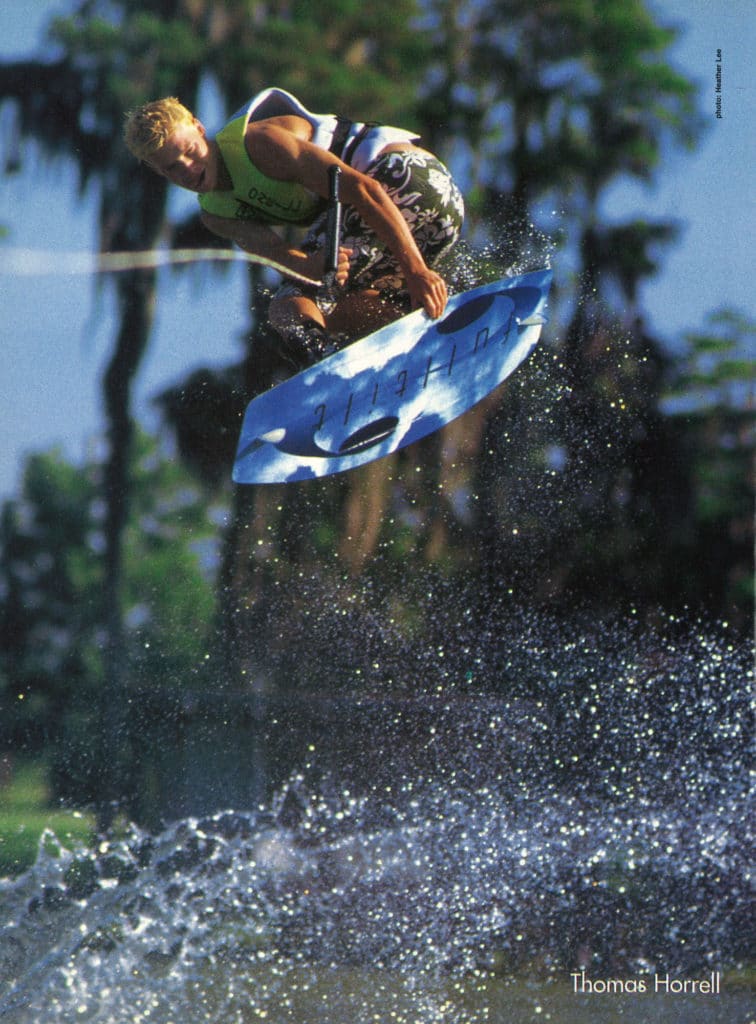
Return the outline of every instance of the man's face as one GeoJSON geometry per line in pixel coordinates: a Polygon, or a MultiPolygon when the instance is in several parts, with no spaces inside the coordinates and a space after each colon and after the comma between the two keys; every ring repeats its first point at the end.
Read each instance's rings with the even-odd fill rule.
{"type": "Polygon", "coordinates": [[[217,175],[217,161],[213,147],[208,142],[204,126],[195,118],[192,122],[180,125],[173,131],[159,150],[155,152],[147,162],[150,167],[174,184],[197,193],[210,191],[214,188],[217,175]]]}

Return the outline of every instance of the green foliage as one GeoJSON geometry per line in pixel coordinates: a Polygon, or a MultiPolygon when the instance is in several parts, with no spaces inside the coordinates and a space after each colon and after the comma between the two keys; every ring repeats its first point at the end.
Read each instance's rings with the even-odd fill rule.
{"type": "MultiPolygon", "coordinates": [[[[72,771],[85,792],[98,771],[94,738],[98,729],[98,701],[103,685],[103,644],[105,635],[103,506],[100,497],[101,466],[96,461],[78,469],[54,451],[29,458],[19,499],[4,504],[0,530],[0,745],[32,752],[57,751],[59,792],[68,789],[72,771]]],[[[141,435],[135,456],[133,500],[124,549],[125,675],[128,689],[151,684],[158,677],[163,687],[181,687],[202,662],[214,613],[213,560],[215,528],[209,519],[207,499],[179,464],[162,456],[151,438],[141,435]]]]}
{"type": "Polygon", "coordinates": [[[482,228],[496,239],[506,265],[520,254],[539,199],[556,194],[572,215],[585,220],[593,216],[595,199],[609,183],[626,174],[649,181],[658,167],[662,143],[668,140],[689,145],[699,135],[701,122],[695,110],[695,90],[689,81],[666,64],[666,52],[675,34],[658,26],[643,0],[603,0],[599,3],[563,0],[536,7],[525,0],[499,0],[486,4],[452,4],[442,0],[429,4],[433,63],[420,110],[433,130],[434,144],[444,146],[452,135],[456,153],[464,146],[466,170],[465,192],[483,189],[487,197],[482,228]],[[443,124],[446,138],[438,133],[443,124]]]}
{"type": "Polygon", "coordinates": [[[52,809],[45,765],[41,762],[23,762],[16,765],[11,758],[7,765],[7,777],[0,781],[0,878],[21,873],[35,862],[41,838],[46,833],[54,835],[68,846],[83,846],[91,840],[95,824],[89,816],[76,812],[52,809]]]}
{"type": "Polygon", "coordinates": [[[756,461],[756,421],[754,417],[756,362],[753,357],[756,324],[740,311],[724,309],[710,315],[704,332],[689,332],[685,337],[687,351],[677,363],[663,404],[682,437],[689,464],[692,495],[687,529],[688,541],[694,540],[696,576],[689,584],[733,614],[751,619],[748,613],[753,607],[753,468],[756,461]]]}
{"type": "Polygon", "coordinates": [[[419,5],[412,0],[400,0],[388,9],[346,0],[311,0],[305,3],[242,4],[226,2],[218,16],[217,34],[208,51],[207,69],[219,85],[231,109],[260,89],[274,84],[298,94],[312,109],[331,110],[355,117],[383,120],[405,119],[413,113],[414,90],[425,65],[426,44],[423,35],[413,28],[419,5]]]}
{"type": "Polygon", "coordinates": [[[756,360],[753,356],[756,333],[756,324],[743,313],[735,310],[723,309],[709,315],[705,333],[691,332],[685,335],[686,350],[684,356],[677,361],[674,377],[666,398],[669,413],[707,418],[716,413],[749,419],[753,413],[754,381],[756,374],[756,360]]]}
{"type": "Polygon", "coordinates": [[[648,222],[644,220],[635,220],[621,225],[598,228],[592,235],[593,250],[590,254],[594,266],[601,268],[601,280],[604,285],[612,279],[619,285],[622,293],[633,304],[637,302],[639,284],[644,280],[655,275],[659,269],[659,261],[654,251],[660,249],[674,239],[678,233],[676,226],[668,222],[648,222]]]}
{"type": "Polygon", "coordinates": [[[0,526],[0,678],[6,697],[13,698],[13,713],[2,716],[3,741],[38,749],[55,732],[56,715],[82,680],[81,639],[96,629],[97,617],[93,607],[102,584],[102,570],[83,554],[90,548],[92,524],[90,511],[96,492],[93,477],[66,464],[57,452],[32,456],[27,463],[21,499],[4,504],[0,526]]]}
{"type": "Polygon", "coordinates": [[[167,672],[170,681],[181,683],[182,675],[199,662],[206,649],[208,627],[212,619],[214,606],[213,591],[214,565],[209,560],[214,546],[215,530],[208,517],[206,497],[179,462],[160,457],[153,440],[142,434],[136,456],[131,507],[131,518],[126,530],[124,547],[127,566],[125,596],[127,622],[131,622],[135,658],[144,663],[147,651],[153,652],[153,658],[164,658],[162,673],[172,662],[175,674],[167,672]],[[203,556],[209,561],[203,566],[203,556]]]}

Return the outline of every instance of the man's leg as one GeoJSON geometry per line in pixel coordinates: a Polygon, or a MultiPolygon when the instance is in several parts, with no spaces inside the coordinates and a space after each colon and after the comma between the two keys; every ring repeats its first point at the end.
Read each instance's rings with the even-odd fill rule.
{"type": "Polygon", "coordinates": [[[269,323],[281,338],[281,353],[285,360],[299,370],[315,363],[336,351],[339,346],[330,338],[323,313],[312,299],[303,295],[276,296],[271,302],[269,309],[269,323]]]}
{"type": "Polygon", "coordinates": [[[341,336],[346,336],[350,341],[354,341],[403,316],[408,311],[402,303],[393,301],[374,288],[349,293],[340,298],[326,320],[326,326],[329,332],[341,336]]]}
{"type": "Polygon", "coordinates": [[[311,298],[301,295],[288,295],[274,298],[270,304],[269,315],[270,324],[282,338],[282,355],[302,367],[312,364],[350,343],[397,319],[407,311],[402,303],[392,301],[373,288],[362,291],[349,293],[338,299],[327,317],[311,298]]]}
{"type": "Polygon", "coordinates": [[[309,297],[302,295],[290,295],[272,298],[269,309],[269,321],[274,330],[284,337],[301,326],[314,323],[323,328],[326,326],[324,316],[315,302],[309,297]]]}

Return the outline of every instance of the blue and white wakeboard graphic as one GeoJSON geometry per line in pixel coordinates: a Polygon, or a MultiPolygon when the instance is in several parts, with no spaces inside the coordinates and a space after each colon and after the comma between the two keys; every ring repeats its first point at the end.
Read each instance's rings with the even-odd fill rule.
{"type": "Polygon", "coordinates": [[[483,399],[521,364],[539,340],[552,272],[546,269],[500,280],[451,297],[443,317],[433,321],[420,309],[378,330],[250,401],[244,418],[233,471],[234,482],[246,484],[302,481],[349,470],[387,455],[439,429],[483,399]]]}

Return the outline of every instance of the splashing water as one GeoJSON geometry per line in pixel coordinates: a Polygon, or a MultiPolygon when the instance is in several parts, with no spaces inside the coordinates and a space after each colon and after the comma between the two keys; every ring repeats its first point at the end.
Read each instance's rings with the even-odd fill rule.
{"type": "Polygon", "coordinates": [[[472,689],[470,666],[462,661],[420,698],[358,700],[338,735],[371,746],[368,773],[320,766],[311,756],[265,808],[186,819],[153,836],[133,826],[122,836],[102,840],[96,850],[68,850],[46,838],[34,869],[2,886],[3,930],[0,936],[0,1019],[18,1024],[65,1021],[241,1024],[260,1020],[339,1024],[469,1024],[506,1020],[613,1021],[746,1022],[747,993],[726,988],[732,972],[753,960],[749,939],[748,751],[751,733],[749,653],[721,636],[697,630],[673,638],[615,627],[578,632],[530,617],[512,639],[478,647],[474,672],[498,685],[472,689]],[[590,979],[618,979],[632,992],[639,979],[725,977],[719,996],[577,995],[571,985],[581,968],[590,979]]]}

